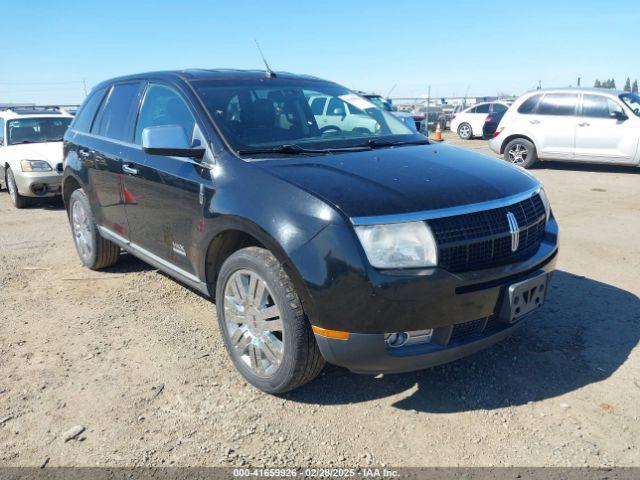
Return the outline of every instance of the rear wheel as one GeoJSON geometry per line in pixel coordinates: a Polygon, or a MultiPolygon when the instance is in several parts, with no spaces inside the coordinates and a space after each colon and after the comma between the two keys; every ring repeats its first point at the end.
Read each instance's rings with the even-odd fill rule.
{"type": "Polygon", "coordinates": [[[8,192],[10,196],[12,202],[15,207],[19,209],[25,208],[31,204],[31,198],[21,195],[18,191],[14,175],[10,167],[6,172],[6,180],[8,192]]]}
{"type": "Polygon", "coordinates": [[[513,164],[525,168],[529,168],[535,164],[537,160],[537,155],[535,147],[532,142],[524,138],[517,138],[510,141],[505,148],[504,153],[504,159],[513,164]]]}
{"type": "Polygon", "coordinates": [[[296,388],[314,379],[323,368],[324,362],[297,294],[291,281],[281,265],[271,252],[262,248],[251,247],[240,250],[231,255],[222,266],[216,286],[216,306],[218,320],[225,344],[235,366],[248,382],[267,393],[279,394],[296,388]]]}
{"type": "Polygon", "coordinates": [[[98,231],[90,206],[89,202],[83,190],[77,189],[72,193],[69,203],[69,218],[73,235],[74,242],[79,256],[83,264],[90,269],[95,270],[109,267],[115,264],[118,260],[120,252],[120,247],[110,241],[103,238],[98,231]]]}
{"type": "Polygon", "coordinates": [[[458,128],[458,133],[459,137],[465,140],[471,139],[473,135],[473,133],[471,125],[467,123],[462,123],[458,128]]]}

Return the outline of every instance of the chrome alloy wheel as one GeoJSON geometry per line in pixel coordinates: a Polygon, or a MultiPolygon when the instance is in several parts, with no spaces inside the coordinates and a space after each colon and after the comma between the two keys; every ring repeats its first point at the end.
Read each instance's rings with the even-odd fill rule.
{"type": "Polygon", "coordinates": [[[511,147],[508,152],[508,157],[510,162],[516,165],[523,164],[526,160],[529,153],[525,145],[518,143],[514,143],[511,147]]]}
{"type": "Polygon", "coordinates": [[[14,204],[17,203],[17,187],[15,183],[15,180],[11,171],[9,171],[6,177],[7,188],[9,192],[10,196],[11,199],[14,204]]]}
{"type": "Polygon", "coordinates": [[[471,134],[471,128],[470,126],[465,124],[466,125],[462,125],[459,129],[459,135],[464,139],[466,139],[470,138],[471,134]]]}
{"type": "Polygon", "coordinates": [[[86,259],[90,257],[93,251],[93,242],[89,216],[87,210],[81,202],[77,201],[73,203],[72,210],[72,223],[74,239],[79,252],[83,259],[86,259]]]}
{"type": "Polygon", "coordinates": [[[283,320],[279,309],[271,292],[265,281],[261,277],[251,270],[243,269],[235,272],[229,277],[225,285],[223,305],[224,318],[231,345],[237,357],[256,375],[263,378],[270,377],[274,374],[282,362],[284,354],[284,337],[283,320]]]}

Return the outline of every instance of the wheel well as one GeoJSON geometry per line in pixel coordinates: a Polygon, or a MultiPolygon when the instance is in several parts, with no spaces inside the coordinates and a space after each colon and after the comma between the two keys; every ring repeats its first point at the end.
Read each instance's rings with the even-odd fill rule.
{"type": "Polygon", "coordinates": [[[521,134],[514,134],[512,135],[507,137],[503,142],[501,146],[500,153],[501,154],[503,154],[505,149],[508,144],[508,143],[517,138],[522,138],[527,140],[533,144],[535,149],[538,149],[537,148],[534,141],[530,138],[525,135],[521,134]]]}
{"type": "Polygon", "coordinates": [[[63,197],[64,205],[68,208],[69,199],[73,192],[81,187],[80,183],[73,177],[69,175],[65,180],[63,187],[63,197]]]}
{"type": "Polygon", "coordinates": [[[241,230],[226,230],[218,235],[211,241],[207,250],[206,259],[206,280],[212,297],[215,301],[215,286],[221,267],[228,257],[240,249],[252,246],[265,247],[261,242],[251,235],[241,230]]]}

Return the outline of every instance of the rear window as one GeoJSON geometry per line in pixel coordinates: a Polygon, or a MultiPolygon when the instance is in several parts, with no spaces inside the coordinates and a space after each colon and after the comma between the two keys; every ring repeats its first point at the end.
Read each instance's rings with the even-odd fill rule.
{"type": "Polygon", "coordinates": [[[578,98],[578,94],[546,94],[543,98],[538,106],[536,113],[540,115],[563,116],[570,116],[575,115],[578,98]]]}
{"type": "Polygon", "coordinates": [[[103,88],[93,92],[85,101],[79,111],[76,115],[72,125],[73,129],[83,132],[87,132],[90,130],[92,121],[107,89],[103,88]]]}
{"type": "Polygon", "coordinates": [[[492,104],[492,113],[500,113],[505,112],[508,108],[507,106],[503,104],[495,103],[496,104],[492,104]]]}
{"type": "Polygon", "coordinates": [[[489,113],[490,104],[482,104],[484,105],[480,105],[474,108],[470,113],[475,113],[482,114],[489,113]]]}
{"type": "Polygon", "coordinates": [[[91,129],[91,133],[117,140],[126,141],[130,141],[130,128],[136,109],[138,96],[140,92],[140,82],[133,83],[119,84],[114,86],[103,103],[98,113],[91,129]]]}
{"type": "Polygon", "coordinates": [[[535,113],[536,107],[542,96],[541,94],[537,94],[530,97],[522,103],[518,109],[518,113],[525,114],[530,114],[535,113]]]}

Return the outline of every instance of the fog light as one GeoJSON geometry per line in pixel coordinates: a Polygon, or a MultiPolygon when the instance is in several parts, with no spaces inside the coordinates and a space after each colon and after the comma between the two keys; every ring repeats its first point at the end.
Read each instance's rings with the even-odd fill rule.
{"type": "Polygon", "coordinates": [[[403,346],[409,338],[408,332],[398,332],[396,333],[387,334],[386,339],[386,344],[390,347],[395,348],[403,346]]]}
{"type": "Polygon", "coordinates": [[[35,184],[31,185],[31,190],[34,194],[38,195],[42,195],[46,193],[47,191],[47,185],[43,184],[35,184]]]}
{"type": "Polygon", "coordinates": [[[395,348],[401,347],[407,345],[412,345],[430,343],[433,335],[433,329],[423,330],[404,332],[389,333],[385,335],[385,342],[388,347],[395,348]]]}

